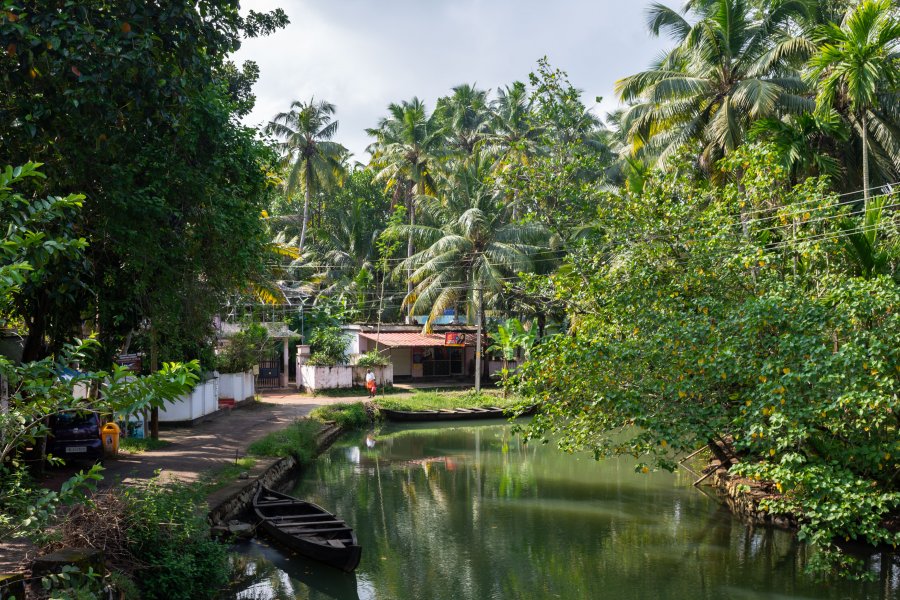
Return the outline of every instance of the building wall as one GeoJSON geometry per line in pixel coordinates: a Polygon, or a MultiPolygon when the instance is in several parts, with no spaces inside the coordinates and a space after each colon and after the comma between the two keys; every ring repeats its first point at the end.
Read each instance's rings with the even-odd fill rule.
{"type": "Polygon", "coordinates": [[[411,376],[412,372],[412,363],[411,348],[406,347],[391,348],[390,357],[394,372],[394,376],[411,376]]]}

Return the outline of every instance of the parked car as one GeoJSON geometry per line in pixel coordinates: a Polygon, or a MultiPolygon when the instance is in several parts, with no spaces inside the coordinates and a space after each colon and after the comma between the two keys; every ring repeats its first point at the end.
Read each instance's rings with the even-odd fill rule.
{"type": "Polygon", "coordinates": [[[72,411],[59,414],[51,418],[51,432],[48,449],[49,453],[54,456],[68,460],[97,460],[103,457],[103,447],[100,429],[100,419],[98,414],[94,412],[80,412],[72,411]]]}

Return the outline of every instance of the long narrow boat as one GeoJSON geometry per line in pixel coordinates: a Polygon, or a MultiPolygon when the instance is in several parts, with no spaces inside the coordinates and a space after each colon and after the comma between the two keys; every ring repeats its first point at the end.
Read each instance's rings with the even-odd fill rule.
{"type": "Polygon", "coordinates": [[[273,540],[283,546],[305,556],[325,563],[351,573],[360,563],[361,550],[354,532],[345,522],[316,504],[309,502],[260,486],[253,500],[253,508],[260,523],[259,527],[273,540]]]}
{"type": "MultiPolygon", "coordinates": [[[[392,421],[434,421],[457,420],[467,420],[497,418],[506,418],[507,414],[507,409],[496,407],[488,407],[484,408],[466,408],[431,410],[407,411],[394,410],[378,408],[386,419],[392,421]]],[[[536,407],[532,406],[521,415],[527,415],[532,414],[536,407]]]]}

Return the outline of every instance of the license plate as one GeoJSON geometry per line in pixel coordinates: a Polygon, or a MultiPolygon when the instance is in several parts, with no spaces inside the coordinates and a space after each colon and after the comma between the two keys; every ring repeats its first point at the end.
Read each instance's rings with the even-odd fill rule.
{"type": "Polygon", "coordinates": [[[66,452],[69,453],[86,453],[87,451],[87,447],[85,446],[71,446],[66,448],[66,452]]]}

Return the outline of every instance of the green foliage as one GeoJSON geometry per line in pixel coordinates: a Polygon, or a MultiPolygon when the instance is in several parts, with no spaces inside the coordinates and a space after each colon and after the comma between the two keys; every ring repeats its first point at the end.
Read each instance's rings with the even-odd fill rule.
{"type": "Polygon", "coordinates": [[[249,370],[258,363],[262,353],[270,342],[267,328],[257,324],[249,324],[245,329],[232,336],[224,350],[216,357],[216,369],[222,373],[241,373],[249,370]]]}
{"type": "Polygon", "coordinates": [[[64,565],[59,573],[48,574],[40,579],[41,588],[51,600],[94,600],[110,593],[111,576],[94,572],[90,567],[87,572],[82,572],[78,567],[71,565],[64,565]]]}
{"type": "MultiPolygon", "coordinates": [[[[802,538],[815,542],[824,556],[837,560],[836,540],[850,539],[872,543],[897,543],[899,534],[886,528],[887,519],[900,509],[897,460],[900,323],[897,313],[900,291],[889,277],[858,278],[846,271],[842,240],[847,222],[861,224],[867,216],[855,215],[825,192],[825,182],[812,179],[792,188],[777,153],[766,147],[749,147],[732,154],[720,167],[728,173],[742,173],[723,189],[710,186],[685,165],[671,165],[669,175],[649,178],[641,196],[611,196],[599,212],[600,223],[616,224],[583,255],[576,255],[549,281],[571,316],[570,334],[544,339],[517,375],[524,403],[540,402],[542,407],[530,433],[555,436],[565,451],[589,450],[596,456],[632,455],[644,459],[637,467],[675,468],[677,454],[720,439],[730,438],[743,459],[738,471],[773,481],[785,494],[763,505],[775,512],[789,511],[800,514],[802,538]]],[[[888,219],[870,223],[888,245],[896,234],[888,219]]],[[[884,268],[892,272],[898,260],[895,255],[884,268]]]]}
{"type": "Polygon", "coordinates": [[[204,513],[205,499],[202,489],[181,484],[163,484],[153,479],[145,488],[128,488],[125,493],[130,523],[127,532],[129,550],[143,563],[134,575],[143,599],[184,599],[215,598],[230,578],[226,547],[210,538],[210,529],[204,513]]]}
{"type": "Polygon", "coordinates": [[[345,403],[331,404],[319,407],[315,409],[310,413],[310,417],[322,421],[334,421],[340,426],[345,429],[356,429],[364,427],[371,422],[362,402],[355,403],[345,403]]]}
{"type": "Polygon", "coordinates": [[[347,343],[346,337],[339,326],[318,327],[309,338],[309,342],[311,355],[306,364],[318,366],[333,366],[347,363],[346,351],[347,343]]]}
{"type": "Polygon", "coordinates": [[[0,537],[7,539],[14,537],[26,537],[38,541],[45,541],[48,534],[47,526],[54,521],[58,509],[64,505],[84,500],[88,493],[94,490],[97,482],[101,479],[102,467],[95,465],[87,471],[81,471],[63,483],[59,492],[39,487],[30,478],[26,470],[15,460],[0,468],[0,537]]]}
{"type": "Polygon", "coordinates": [[[109,354],[130,334],[141,331],[149,319],[154,331],[152,344],[164,360],[198,359],[211,338],[210,320],[227,295],[241,290],[262,263],[265,230],[259,215],[269,191],[264,166],[274,158],[250,130],[240,126],[234,117],[247,111],[251,100],[246,86],[255,77],[252,65],[240,70],[226,60],[240,45],[242,35],[261,35],[287,23],[283,11],[241,17],[237,0],[158,4],[109,2],[64,2],[58,6],[39,0],[2,0],[0,75],[5,93],[0,98],[0,153],[14,163],[43,161],[48,179],[33,184],[35,194],[61,197],[73,189],[85,194],[84,210],[63,225],[92,243],[93,250],[75,268],[67,261],[50,262],[40,281],[21,289],[21,303],[28,305],[26,360],[38,359],[59,348],[79,330],[84,316],[96,317],[99,336],[109,354]]]}
{"type": "Polygon", "coordinates": [[[298,419],[283,430],[270,433],[250,445],[248,451],[251,455],[273,457],[285,457],[292,456],[302,463],[310,462],[315,456],[317,449],[317,436],[321,428],[321,422],[305,419],[298,419]]]}
{"type": "Polygon", "coordinates": [[[356,360],[356,366],[363,367],[383,367],[391,364],[389,357],[386,356],[377,350],[372,350],[359,356],[356,360]]]}

